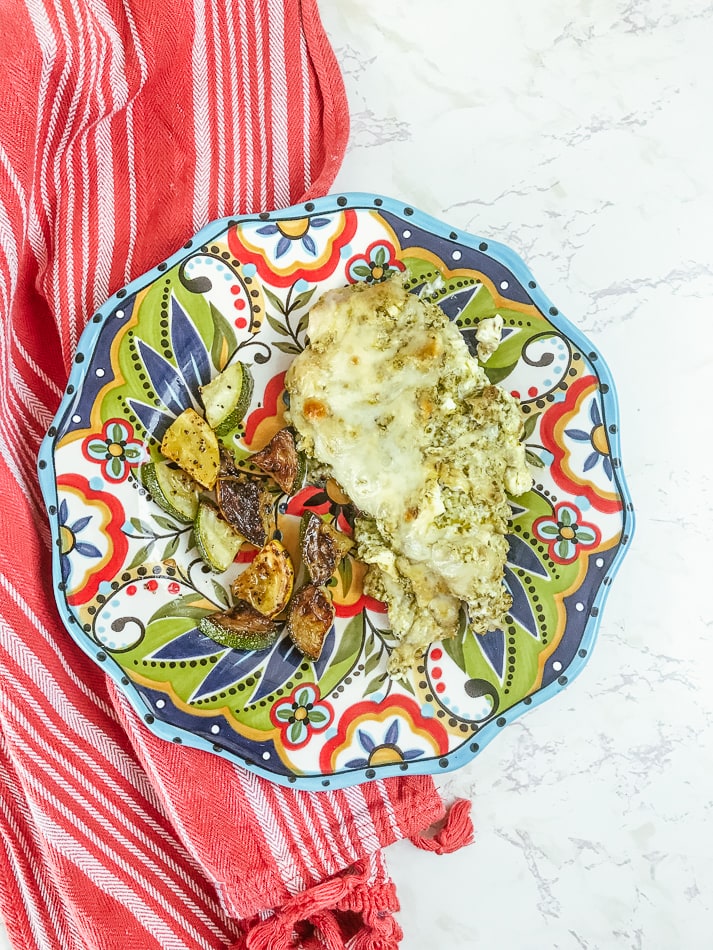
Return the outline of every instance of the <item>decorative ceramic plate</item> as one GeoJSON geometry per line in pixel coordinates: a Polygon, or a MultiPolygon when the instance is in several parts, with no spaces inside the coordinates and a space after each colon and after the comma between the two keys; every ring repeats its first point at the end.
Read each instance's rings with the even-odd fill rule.
{"type": "MultiPolygon", "coordinates": [[[[65,396],[40,451],[40,477],[53,532],[55,585],[60,612],[73,639],[117,681],[148,726],[160,736],[224,756],[278,782],[308,789],[345,786],[376,777],[444,771],[462,766],[524,709],[550,698],[579,672],[591,652],[604,599],[632,531],[633,514],[621,469],[614,384],[597,350],[552,306],[517,255],[503,246],[461,232],[391,199],[357,194],[324,198],[285,210],[213,222],[168,260],[115,294],[92,318],[81,340],[65,396]],[[359,281],[376,282],[405,269],[410,289],[437,304],[457,323],[472,350],[478,321],[499,312],[504,321],[503,342],[486,366],[488,377],[520,397],[535,485],[514,507],[506,580],[514,602],[504,628],[479,637],[471,632],[432,647],[403,683],[388,676],[385,663],[394,644],[384,606],[362,594],[363,565],[347,558],[331,582],[336,618],[318,662],[307,661],[284,634],[268,652],[230,650],[199,633],[198,620],[228,603],[230,583],[251,556],[243,553],[225,574],[211,574],[195,550],[192,527],[174,520],[151,500],[140,479],[141,464],[157,458],[165,429],[188,405],[200,408],[198,390],[235,358],[249,365],[255,380],[252,402],[240,426],[224,438],[240,461],[263,446],[284,423],[284,374],[293,357],[303,349],[309,308],[326,289],[359,281]]],[[[309,509],[349,530],[350,511],[336,485],[309,485],[292,497],[276,496],[277,528],[285,546],[296,554],[299,517],[309,509]]]]}

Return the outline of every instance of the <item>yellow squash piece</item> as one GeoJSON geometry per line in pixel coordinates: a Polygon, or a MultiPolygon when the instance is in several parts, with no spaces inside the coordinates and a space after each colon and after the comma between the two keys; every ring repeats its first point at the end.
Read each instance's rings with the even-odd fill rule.
{"type": "Polygon", "coordinates": [[[161,450],[164,455],[176,463],[202,486],[208,489],[213,488],[217,477],[219,462],[219,447],[217,437],[206,421],[191,408],[184,411],[167,430],[162,441],[161,450]]]}
{"type": "Polygon", "coordinates": [[[289,554],[279,541],[273,540],[265,545],[245,571],[237,577],[232,586],[232,593],[237,599],[245,601],[266,617],[274,617],[285,609],[291,597],[294,581],[294,568],[289,554]]]}

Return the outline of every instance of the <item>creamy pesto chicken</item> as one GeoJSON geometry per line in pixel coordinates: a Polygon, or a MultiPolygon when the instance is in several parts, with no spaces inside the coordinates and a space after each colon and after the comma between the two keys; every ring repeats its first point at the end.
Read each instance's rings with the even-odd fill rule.
{"type": "Polygon", "coordinates": [[[436,307],[407,292],[399,277],[374,285],[359,284],[325,293],[309,314],[309,345],[294,361],[287,374],[291,421],[299,434],[302,448],[330,472],[359,510],[355,532],[358,556],[370,566],[366,578],[366,592],[387,602],[390,625],[401,642],[390,658],[389,670],[396,675],[405,672],[432,642],[458,633],[462,606],[467,607],[470,625],[479,634],[500,625],[511,602],[502,582],[507,549],[506,533],[511,515],[507,494],[518,495],[530,489],[532,481],[521,442],[522,420],[518,402],[501,388],[491,384],[477,360],[472,357],[457,327],[436,307]]]}

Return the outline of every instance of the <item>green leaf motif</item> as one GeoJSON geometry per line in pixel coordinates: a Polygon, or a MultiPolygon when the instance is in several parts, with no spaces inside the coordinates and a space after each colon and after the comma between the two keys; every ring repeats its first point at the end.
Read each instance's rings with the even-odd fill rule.
{"type": "Polygon", "coordinates": [[[341,635],[338,648],[331,661],[330,666],[335,667],[344,662],[355,658],[361,651],[364,635],[364,621],[363,614],[360,613],[351,620],[341,635]]]}
{"type": "Polygon", "coordinates": [[[286,313],[285,306],[281,299],[272,291],[267,288],[268,287],[263,286],[263,291],[266,297],[275,309],[284,316],[286,313]]]}
{"type": "Polygon", "coordinates": [[[302,348],[297,345],[297,344],[289,342],[281,342],[279,341],[274,343],[275,348],[276,348],[282,352],[285,353],[297,355],[302,352],[302,348]]]}
{"type": "Polygon", "coordinates": [[[365,265],[357,265],[353,267],[353,271],[356,275],[364,277],[368,277],[371,273],[371,269],[365,265]]]}
{"type": "Polygon", "coordinates": [[[320,709],[315,708],[309,712],[309,720],[311,724],[319,725],[328,722],[328,715],[320,709]]]}
{"type": "Polygon", "coordinates": [[[299,294],[292,303],[290,307],[290,311],[303,308],[309,303],[316,290],[316,286],[299,294]]]}
{"type": "MultiPolygon", "coordinates": [[[[152,527],[136,517],[130,517],[129,522],[138,534],[138,536],[145,537],[155,538],[155,533],[152,527]]],[[[171,528],[175,527],[172,523],[171,528]]]]}
{"type": "Polygon", "coordinates": [[[169,617],[182,618],[188,618],[197,620],[215,611],[211,608],[195,607],[196,602],[204,599],[202,595],[196,592],[193,592],[177,597],[161,606],[151,617],[149,623],[169,617]]]}
{"type": "Polygon", "coordinates": [[[284,324],[272,315],[266,312],[265,316],[270,326],[278,333],[283,336],[290,336],[290,332],[284,324]]]}
{"type": "Polygon", "coordinates": [[[379,664],[382,655],[381,651],[376,651],[378,652],[371,653],[366,660],[365,664],[364,673],[365,676],[369,675],[379,664]]]}
{"type": "Polygon", "coordinates": [[[362,696],[367,697],[380,691],[388,677],[388,673],[384,671],[372,679],[365,687],[362,696]]]}
{"type": "Polygon", "coordinates": [[[306,729],[301,721],[296,721],[291,726],[289,730],[289,739],[291,743],[296,744],[300,742],[306,729]]]}
{"type": "Polygon", "coordinates": [[[375,262],[378,266],[383,267],[386,262],[386,250],[382,247],[378,247],[375,257],[375,262]]]}
{"type": "Polygon", "coordinates": [[[176,533],[168,542],[163,553],[162,560],[167,560],[173,557],[178,548],[180,540],[180,534],[176,533]]]}
{"type": "Polygon", "coordinates": [[[136,553],[134,557],[127,567],[127,570],[131,570],[136,567],[139,566],[147,561],[154,543],[152,540],[150,543],[140,548],[136,553]]]}
{"type": "Polygon", "coordinates": [[[525,450],[526,461],[530,464],[538,468],[544,468],[545,464],[540,457],[531,450],[527,448],[525,450]]]}
{"type": "Polygon", "coordinates": [[[226,319],[214,305],[210,303],[210,310],[214,331],[211,347],[211,357],[213,364],[221,372],[235,351],[237,344],[233,329],[226,319]]]}
{"type": "Polygon", "coordinates": [[[282,722],[289,722],[289,721],[293,714],[292,706],[284,704],[275,709],[275,715],[278,720],[282,722]]]}
{"type": "Polygon", "coordinates": [[[529,439],[534,430],[541,413],[536,413],[528,416],[524,423],[522,441],[529,439]]]}
{"type": "Polygon", "coordinates": [[[223,586],[213,579],[211,579],[212,586],[216,602],[227,608],[229,605],[229,597],[223,586]]]}
{"type": "Polygon", "coordinates": [[[173,520],[161,515],[153,515],[154,522],[164,529],[173,532],[179,530],[178,525],[173,520]]]}

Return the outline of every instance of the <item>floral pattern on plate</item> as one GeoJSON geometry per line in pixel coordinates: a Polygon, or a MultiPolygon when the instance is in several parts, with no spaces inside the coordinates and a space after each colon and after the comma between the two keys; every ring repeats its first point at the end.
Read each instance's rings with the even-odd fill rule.
{"type": "MultiPolygon", "coordinates": [[[[56,542],[54,565],[58,607],[73,639],[114,677],[151,729],[161,736],[212,751],[281,783],[311,789],[332,788],[405,772],[437,772],[466,763],[514,717],[557,692],[579,672],[591,652],[606,594],[632,534],[633,513],[621,470],[614,384],[597,350],[550,304],[523,263],[508,249],[454,229],[380,195],[329,196],[286,210],[214,222],[156,269],[121,290],[92,318],[82,338],[67,391],[40,453],[40,477],[56,542]],[[318,662],[303,658],[284,633],[268,652],[246,652],[225,648],[199,632],[199,618],[228,604],[230,583],[255,553],[244,549],[225,574],[211,574],[196,552],[192,528],[155,505],[139,477],[143,462],[160,459],[160,441],[170,423],[189,405],[201,410],[199,388],[236,359],[248,364],[256,384],[246,416],[220,439],[241,464],[285,424],[284,376],[292,358],[305,347],[309,309],[323,291],[355,281],[378,282],[401,271],[410,290],[438,304],[458,326],[473,353],[478,322],[497,313],[504,319],[501,345],[485,366],[491,382],[507,387],[522,400],[527,454],[536,476],[533,489],[514,503],[505,578],[514,602],[503,628],[477,637],[464,622],[458,638],[433,645],[404,681],[391,679],[385,666],[394,643],[384,605],[363,594],[364,565],[348,556],[330,582],[336,616],[318,662]]],[[[306,486],[290,499],[273,486],[277,529],[288,552],[297,557],[300,517],[307,510],[351,532],[349,502],[330,481],[306,486]]]]}

